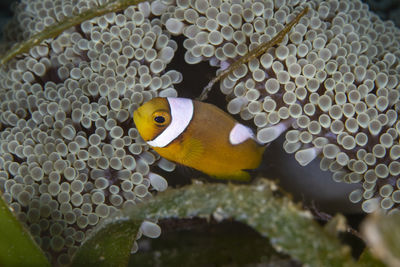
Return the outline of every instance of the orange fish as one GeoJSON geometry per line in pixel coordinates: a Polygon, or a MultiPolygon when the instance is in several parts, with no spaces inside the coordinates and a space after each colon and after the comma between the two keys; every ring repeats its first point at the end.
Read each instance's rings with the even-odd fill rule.
{"type": "Polygon", "coordinates": [[[134,112],[133,118],[140,135],[155,151],[168,160],[196,169],[216,178],[224,179],[247,180],[251,177],[245,170],[257,168],[260,163],[265,147],[257,143],[251,129],[239,123],[229,115],[214,105],[185,98],[163,98],[157,97],[145,103],[134,112]]]}

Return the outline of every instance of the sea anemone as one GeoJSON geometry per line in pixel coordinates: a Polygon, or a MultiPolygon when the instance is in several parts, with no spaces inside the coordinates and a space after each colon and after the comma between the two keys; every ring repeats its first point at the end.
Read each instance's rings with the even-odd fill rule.
{"type": "Polygon", "coordinates": [[[222,81],[220,88],[228,100],[227,110],[232,114],[239,114],[243,120],[252,120],[257,128],[257,139],[263,143],[271,142],[284,132],[286,137],[284,148],[286,152],[293,153],[300,164],[304,166],[321,155],[321,169],[333,171],[333,179],[338,182],[361,183],[363,187],[352,192],[349,197],[353,203],[362,201],[362,209],[366,212],[371,212],[380,207],[385,210],[397,208],[400,201],[400,185],[397,181],[400,173],[400,146],[398,140],[400,130],[399,113],[400,32],[392,22],[384,22],[368,10],[368,6],[357,1],[247,1],[243,3],[235,1],[209,1],[203,0],[194,2],[177,0],[177,7],[166,22],[167,29],[173,34],[182,34],[187,38],[184,42],[186,63],[193,64],[206,60],[223,70],[257,46],[270,40],[295,16],[297,11],[307,6],[310,10],[276,48],[272,47],[263,55],[240,66],[222,81]]]}
{"type": "MultiPolygon", "coordinates": [[[[49,40],[31,49],[28,55],[12,60],[0,73],[0,120],[1,124],[0,145],[0,188],[6,201],[20,219],[30,230],[38,244],[49,254],[55,254],[59,264],[67,263],[85,237],[102,219],[115,213],[121,208],[139,203],[152,197],[151,191],[163,191],[168,187],[164,177],[150,171],[150,166],[157,166],[167,171],[172,171],[175,165],[161,158],[144,143],[133,124],[132,113],[139,105],[155,96],[177,96],[173,86],[181,81],[182,75],[175,70],[165,71],[166,66],[173,58],[177,45],[163,28],[158,18],[149,19],[153,10],[147,2],[137,6],[132,6],[120,13],[111,13],[85,22],[63,33],[53,40],[49,40]]],[[[16,16],[6,30],[6,36],[13,36],[15,41],[21,40],[67,16],[98,5],[95,1],[80,1],[76,5],[71,1],[24,1],[15,8],[16,16]],[[13,35],[18,28],[24,29],[21,33],[13,35]]],[[[142,233],[153,237],[159,235],[159,227],[153,222],[145,222],[142,227],[142,233]]]]}
{"type": "MultiPolygon", "coordinates": [[[[144,102],[156,96],[177,96],[174,86],[182,80],[182,75],[174,70],[165,71],[167,65],[173,58],[178,45],[169,35],[184,35],[185,61],[190,64],[206,61],[222,70],[259,45],[269,41],[307,5],[310,10],[278,45],[269,49],[265,54],[242,65],[221,81],[220,89],[226,95],[228,112],[239,115],[243,120],[252,120],[257,128],[257,139],[262,143],[271,142],[281,134],[285,134],[284,151],[294,154],[301,165],[306,165],[318,156],[322,157],[321,168],[333,172],[334,181],[361,184],[363,189],[357,189],[350,194],[350,202],[361,202],[364,212],[371,212],[380,207],[388,211],[397,211],[400,203],[400,170],[399,119],[400,30],[391,22],[383,22],[359,1],[283,0],[250,1],[190,0],[164,1],[157,0],[86,21],[31,49],[28,54],[13,60],[0,70],[0,188],[5,199],[21,221],[29,228],[39,245],[60,264],[67,263],[85,237],[98,222],[123,207],[135,204],[152,197],[151,190],[164,191],[168,184],[163,177],[150,171],[150,166],[157,166],[171,172],[176,165],[158,157],[140,137],[132,122],[132,112],[144,102]]],[[[15,16],[5,30],[3,48],[22,40],[65,18],[100,5],[105,1],[26,1],[15,6],[15,16]]],[[[154,237],[159,235],[160,228],[153,222],[144,222],[141,233],[154,237]]]]}

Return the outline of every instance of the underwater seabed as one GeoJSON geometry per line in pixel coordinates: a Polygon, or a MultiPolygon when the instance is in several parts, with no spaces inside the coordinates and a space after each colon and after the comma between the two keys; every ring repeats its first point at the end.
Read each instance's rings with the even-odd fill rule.
{"type": "MultiPolygon", "coordinates": [[[[331,177],[332,173],[328,171],[321,171],[319,165],[319,159],[316,159],[303,169],[294,158],[294,155],[289,155],[283,151],[282,147],[283,139],[281,138],[274,142],[267,148],[261,168],[263,176],[277,180],[282,188],[289,192],[299,201],[305,201],[305,205],[311,205],[319,210],[331,213],[339,212],[348,213],[357,213],[361,212],[360,205],[351,203],[348,199],[349,193],[360,186],[334,182],[331,177]]],[[[207,85],[208,81],[212,79],[215,72],[211,66],[206,62],[193,65],[188,65],[184,60],[184,48],[179,40],[184,38],[176,38],[179,44],[181,49],[167,69],[175,69],[180,71],[183,75],[184,79],[182,83],[176,86],[179,96],[195,98],[199,95],[203,87],[207,85]],[[200,81],[199,79],[199,73],[202,73],[200,81]]],[[[398,0],[387,0],[383,1],[371,0],[362,0],[368,4],[370,8],[384,19],[393,19],[396,24],[399,24],[396,14],[400,13],[400,5],[398,0]]],[[[207,102],[216,104],[220,107],[225,107],[226,103],[216,85],[207,102]]],[[[0,23],[4,24],[10,16],[10,12],[5,9],[15,0],[1,1],[2,10],[0,14],[0,23]]],[[[191,178],[183,177],[183,184],[186,184],[191,178]]],[[[174,183],[180,184],[174,176],[174,183]]],[[[187,175],[192,172],[186,172],[187,175]]]]}
{"type": "MultiPolygon", "coordinates": [[[[159,224],[162,230],[161,238],[155,239],[142,238],[139,242],[139,252],[131,257],[130,266],[176,266],[183,261],[189,266],[265,266],[256,264],[260,262],[269,262],[273,266],[301,266],[301,264],[275,251],[261,235],[246,225],[232,221],[217,222],[213,219],[195,219],[161,220],[159,224]],[[176,254],[180,255],[179,262],[175,262],[176,258],[176,254]],[[212,254],[216,258],[209,258],[212,254]],[[161,257],[165,261],[158,261],[161,257]]],[[[291,194],[296,202],[302,202],[306,209],[332,215],[339,212],[345,214],[349,219],[356,218],[352,226],[357,229],[362,216],[357,215],[361,213],[360,204],[354,204],[349,201],[349,193],[362,186],[357,184],[336,183],[332,178],[332,172],[321,170],[319,157],[305,167],[300,166],[293,156],[288,154],[282,149],[283,135],[269,145],[265,153],[262,164],[259,169],[258,176],[277,181],[278,185],[291,194]]],[[[216,69],[209,66],[208,62],[191,65],[186,64],[184,60],[184,49],[182,45],[183,37],[172,38],[178,43],[179,48],[172,62],[168,65],[167,70],[172,69],[180,71],[183,76],[183,82],[177,85],[176,88],[180,97],[196,98],[207,83],[214,77],[216,69]]],[[[170,187],[177,187],[191,183],[191,179],[194,178],[209,182],[225,182],[206,178],[201,174],[179,167],[172,173],[163,172],[155,167],[152,171],[159,173],[168,180],[170,187]]],[[[226,100],[216,85],[206,101],[214,104],[226,110],[226,100]]],[[[352,247],[354,256],[358,257],[363,247],[360,241],[353,236],[347,244],[354,242],[357,244],[352,247]]],[[[240,121],[246,125],[251,126],[250,122],[240,121]]],[[[383,8],[394,7],[387,4],[383,8]]],[[[391,2],[397,3],[397,0],[391,2]]]]}

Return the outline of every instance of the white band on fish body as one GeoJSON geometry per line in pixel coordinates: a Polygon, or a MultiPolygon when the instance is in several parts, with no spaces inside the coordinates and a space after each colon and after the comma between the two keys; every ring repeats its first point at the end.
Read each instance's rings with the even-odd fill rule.
{"type": "Polygon", "coordinates": [[[236,145],[242,143],[248,139],[254,139],[254,134],[251,129],[239,123],[236,123],[230,132],[229,139],[229,140],[232,145],[236,145]]]}
{"type": "Polygon", "coordinates": [[[167,100],[169,104],[171,117],[171,122],[167,128],[153,140],[147,142],[150,146],[155,147],[164,147],[166,146],[176,139],[179,135],[183,133],[190,123],[193,117],[194,108],[192,99],[168,97],[167,100]]]}

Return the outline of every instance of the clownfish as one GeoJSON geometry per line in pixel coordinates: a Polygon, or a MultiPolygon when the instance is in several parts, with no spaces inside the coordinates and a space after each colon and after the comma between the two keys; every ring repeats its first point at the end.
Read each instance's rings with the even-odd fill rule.
{"type": "Polygon", "coordinates": [[[251,129],[239,123],[229,115],[214,105],[185,98],[177,98],[169,97],[165,98],[157,97],[147,102],[134,111],[133,118],[138,131],[142,138],[161,156],[171,161],[193,168],[216,178],[225,179],[247,180],[251,177],[245,170],[257,168],[260,164],[265,147],[257,143],[251,129]]]}

